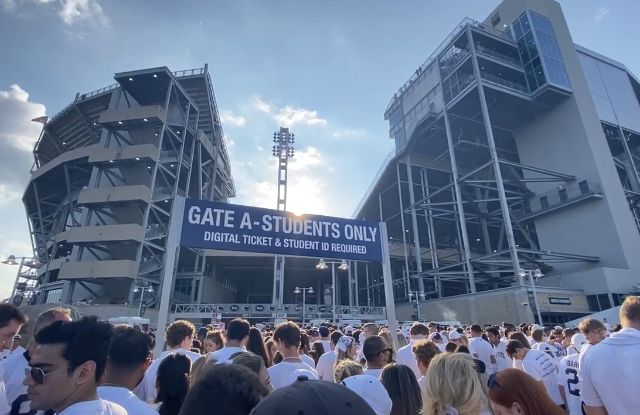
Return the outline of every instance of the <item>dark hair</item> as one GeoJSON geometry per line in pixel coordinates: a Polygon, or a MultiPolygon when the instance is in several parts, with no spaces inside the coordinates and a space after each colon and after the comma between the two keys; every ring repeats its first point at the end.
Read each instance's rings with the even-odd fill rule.
{"type": "Polygon", "coordinates": [[[496,327],[491,327],[486,330],[487,333],[490,333],[496,336],[499,336],[500,334],[499,329],[496,327]]]}
{"type": "Polygon", "coordinates": [[[25,325],[28,321],[28,317],[12,304],[0,304],[0,328],[7,326],[12,320],[16,321],[21,325],[25,325]]]}
{"type": "Polygon", "coordinates": [[[541,342],[543,337],[544,331],[541,329],[537,329],[532,331],[531,336],[536,342],[541,342]]]}
{"type": "Polygon", "coordinates": [[[415,375],[409,367],[399,364],[389,364],[381,371],[380,380],[385,387],[392,401],[392,406],[391,415],[415,415],[419,414],[422,408],[422,401],[420,388],[415,375]]]}
{"type": "Polygon", "coordinates": [[[274,340],[278,342],[282,341],[286,347],[299,347],[301,339],[300,329],[296,323],[288,321],[290,322],[283,322],[277,326],[274,332],[274,340]]]}
{"type": "Polygon", "coordinates": [[[95,375],[95,380],[98,381],[104,372],[112,334],[112,326],[108,323],[98,321],[97,317],[91,316],[82,318],[76,322],[57,321],[41,329],[35,336],[36,342],[41,345],[52,344],[65,344],[62,356],[68,363],[69,373],[88,361],[92,361],[96,364],[95,375]]]}
{"type": "Polygon", "coordinates": [[[458,345],[455,351],[457,353],[463,353],[470,354],[470,351],[468,347],[464,345],[458,345]]]}
{"type": "Polygon", "coordinates": [[[281,353],[278,351],[277,350],[274,354],[272,361],[272,364],[275,365],[283,361],[283,357],[281,353]]]}
{"type": "Polygon", "coordinates": [[[319,333],[322,338],[325,338],[329,336],[330,334],[329,328],[325,326],[321,326],[319,329],[319,333]]]}
{"type": "Polygon", "coordinates": [[[429,333],[429,329],[425,324],[421,323],[416,323],[411,326],[410,331],[409,331],[411,336],[420,335],[428,335],[429,333]]]}
{"type": "Polygon", "coordinates": [[[259,329],[255,327],[251,327],[249,331],[249,336],[247,346],[246,345],[247,350],[259,356],[263,359],[265,367],[269,367],[271,364],[271,360],[269,357],[262,334],[259,329]]]}
{"type": "Polygon", "coordinates": [[[227,326],[227,340],[239,341],[243,340],[245,337],[249,336],[250,330],[250,323],[246,320],[238,318],[231,320],[227,326]]]}
{"type": "Polygon", "coordinates": [[[506,353],[510,356],[514,353],[516,353],[517,349],[524,348],[525,348],[520,341],[516,340],[509,340],[506,345],[506,353]]]}
{"type": "Polygon", "coordinates": [[[528,340],[525,335],[521,332],[514,332],[509,335],[509,340],[516,340],[520,342],[523,347],[530,348],[530,344],[528,340]]]}
{"type": "Polygon", "coordinates": [[[384,351],[385,348],[388,347],[387,343],[383,337],[376,335],[370,337],[365,340],[362,348],[363,354],[365,358],[368,362],[376,359],[379,354],[384,351]]]}
{"type": "Polygon", "coordinates": [[[316,366],[318,362],[321,355],[324,354],[324,345],[320,342],[314,342],[311,346],[312,348],[313,349],[309,351],[309,356],[311,356],[314,360],[316,366]]]}
{"type": "Polygon", "coordinates": [[[237,364],[227,365],[221,364],[207,368],[195,383],[187,395],[179,415],[207,415],[211,414],[238,415],[247,415],[268,392],[265,386],[260,380],[257,375],[248,368],[237,364]]]}
{"type": "Polygon", "coordinates": [[[188,337],[193,338],[195,333],[195,326],[191,322],[184,320],[177,320],[169,325],[167,329],[165,334],[165,338],[166,344],[170,347],[174,348],[178,346],[188,337]]]}
{"type": "Polygon", "coordinates": [[[180,412],[182,405],[189,390],[191,362],[189,358],[181,354],[168,354],[161,362],[158,368],[156,382],[158,392],[155,401],[156,403],[161,402],[161,405],[158,410],[159,415],[176,415],[180,412]]]}
{"type": "Polygon", "coordinates": [[[452,353],[456,351],[456,349],[458,346],[456,343],[452,342],[448,342],[445,346],[445,351],[448,353],[452,353]]]}
{"type": "Polygon", "coordinates": [[[300,350],[306,354],[310,350],[309,337],[306,332],[302,331],[301,330],[301,334],[300,347],[299,345],[300,350]]]}
{"type": "MultiPolygon", "coordinates": [[[[330,342],[336,345],[339,339],[344,335],[341,331],[337,330],[335,331],[333,331],[330,336],[330,342]]],[[[324,352],[328,352],[328,349],[327,351],[324,352]]]]}
{"type": "Polygon", "coordinates": [[[529,375],[520,370],[508,368],[496,373],[490,377],[488,395],[491,401],[506,407],[512,407],[516,401],[523,410],[525,415],[535,415],[539,414],[552,415],[561,415],[565,413],[558,405],[553,402],[542,384],[529,375]]]}
{"type": "Polygon", "coordinates": [[[223,347],[224,347],[224,338],[222,332],[218,330],[216,330],[208,332],[204,340],[210,340],[217,345],[219,349],[223,347]]]}
{"type": "Polygon", "coordinates": [[[122,326],[118,326],[113,331],[111,346],[108,353],[109,363],[113,366],[124,369],[133,369],[144,363],[150,357],[151,351],[151,342],[150,337],[146,334],[138,331],[132,327],[122,326]]]}
{"type": "Polygon", "coordinates": [[[473,333],[482,333],[483,331],[479,324],[473,324],[472,326],[471,324],[470,331],[473,333]]]}

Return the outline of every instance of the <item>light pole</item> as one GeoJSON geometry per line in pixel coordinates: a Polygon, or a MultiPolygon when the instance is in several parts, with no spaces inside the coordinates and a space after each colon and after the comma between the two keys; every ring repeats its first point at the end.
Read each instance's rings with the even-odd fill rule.
{"type": "Polygon", "coordinates": [[[138,313],[138,317],[142,317],[142,309],[144,302],[145,291],[146,292],[151,293],[155,292],[154,291],[151,285],[138,285],[136,284],[133,289],[133,292],[136,293],[140,291],[141,293],[140,301],[139,306],[138,313]]]}
{"type": "Polygon", "coordinates": [[[544,276],[539,269],[533,270],[528,270],[522,269],[518,272],[518,276],[522,278],[528,276],[530,280],[534,302],[537,314],[538,322],[539,326],[543,326],[541,314],[537,297],[537,293],[534,278],[540,278],[544,276]]]}
{"type": "Polygon", "coordinates": [[[348,262],[346,260],[336,261],[326,261],[321,258],[315,268],[319,270],[325,270],[328,268],[327,263],[331,264],[332,276],[332,320],[335,324],[336,320],[336,283],[335,264],[339,264],[338,269],[342,271],[347,271],[349,268],[348,262]]]}
{"type": "Polygon", "coordinates": [[[416,291],[411,291],[410,289],[409,293],[409,297],[410,301],[414,298],[415,298],[416,311],[418,321],[421,321],[420,302],[418,301],[423,300],[423,302],[425,298],[425,294],[424,292],[416,291]]]}
{"type": "Polygon", "coordinates": [[[293,290],[294,294],[299,294],[302,292],[303,297],[302,298],[302,326],[304,326],[305,322],[305,313],[306,299],[306,295],[307,291],[310,294],[314,294],[314,292],[313,287],[304,287],[302,288],[296,287],[294,291],[293,290]]]}
{"type": "MultiPolygon", "coordinates": [[[[2,264],[16,266],[14,265],[19,265],[15,280],[10,297],[12,302],[17,305],[16,302],[17,290],[21,278],[28,280],[26,281],[34,280],[34,276],[37,277],[32,271],[41,265],[37,258],[24,256],[20,257],[16,257],[15,255],[9,255],[6,260],[1,261],[2,264]],[[20,262],[15,261],[20,259],[20,262]],[[26,267],[26,270],[22,270],[26,267]]],[[[25,284],[24,294],[27,294],[28,283],[25,284]]],[[[21,301],[24,299],[25,295],[23,295],[21,301]]]]}

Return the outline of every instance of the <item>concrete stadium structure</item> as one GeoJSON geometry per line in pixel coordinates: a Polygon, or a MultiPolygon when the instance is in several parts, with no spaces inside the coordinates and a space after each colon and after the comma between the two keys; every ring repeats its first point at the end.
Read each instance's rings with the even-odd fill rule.
{"type": "Polygon", "coordinates": [[[639,186],[640,138],[640,81],[622,64],[574,44],[559,4],[551,0],[505,0],[482,22],[464,19],[392,98],[385,113],[395,147],[357,209],[355,218],[386,221],[394,254],[395,293],[400,303],[398,318],[415,316],[414,303],[419,303],[421,315],[431,319],[490,322],[503,320],[533,321],[537,301],[544,323],[558,323],[620,304],[623,295],[637,291],[640,280],[639,186]],[[537,280],[538,299],[528,277],[535,269],[545,276],[537,280]]]}
{"type": "MultiPolygon", "coordinates": [[[[640,288],[640,81],[622,64],[574,44],[559,4],[552,0],[505,0],[482,22],[464,19],[391,99],[385,114],[395,146],[354,213],[354,218],[387,222],[398,318],[490,323],[503,320],[531,322],[539,312],[546,324],[560,323],[621,304],[622,297],[640,288]],[[545,276],[530,284],[536,269],[545,276]]],[[[173,73],[164,67],[116,74],[114,85],[80,96],[47,123],[34,150],[35,164],[24,198],[34,248],[41,266],[34,272],[38,293],[31,301],[86,304],[104,316],[131,314],[140,302],[141,287],[159,288],[172,200],[176,195],[226,201],[235,194],[226,147],[207,67],[173,73]]],[[[314,287],[305,299],[306,319],[385,319],[381,265],[348,261],[326,261],[326,267],[316,267],[318,258],[287,258],[279,303],[273,304],[274,256],[180,249],[170,316],[206,322],[213,317],[245,316],[259,321],[277,317],[302,318],[301,299],[294,287],[314,287]]],[[[152,318],[156,295],[144,296],[152,318]]]]}

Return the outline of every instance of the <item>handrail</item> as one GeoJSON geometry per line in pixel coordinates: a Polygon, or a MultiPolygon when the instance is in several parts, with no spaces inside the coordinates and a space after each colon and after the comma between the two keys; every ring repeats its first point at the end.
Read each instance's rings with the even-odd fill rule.
{"type": "Polygon", "coordinates": [[[173,72],[174,77],[181,77],[188,76],[199,75],[204,73],[204,67],[200,67],[202,68],[198,68],[183,70],[173,72]]]}
{"type": "Polygon", "coordinates": [[[517,90],[526,94],[529,94],[528,88],[524,85],[513,82],[485,72],[481,71],[481,75],[482,79],[490,82],[498,84],[502,86],[505,86],[509,88],[517,90]]]}
{"type": "Polygon", "coordinates": [[[515,66],[522,67],[521,61],[508,55],[492,50],[481,45],[476,45],[475,48],[477,52],[490,56],[507,63],[511,64],[515,66]]]}

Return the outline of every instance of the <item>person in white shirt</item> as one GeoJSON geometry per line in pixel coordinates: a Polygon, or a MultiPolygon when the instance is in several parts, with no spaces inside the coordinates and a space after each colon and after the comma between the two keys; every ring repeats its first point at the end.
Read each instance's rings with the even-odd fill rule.
{"type": "Polygon", "coordinates": [[[343,335],[341,332],[336,330],[332,332],[330,336],[331,342],[333,346],[333,350],[326,352],[320,357],[316,366],[316,371],[320,380],[334,382],[334,368],[336,364],[337,356],[337,351],[335,348],[335,346],[339,340],[343,335]]]}
{"type": "Polygon", "coordinates": [[[470,329],[471,337],[468,348],[472,356],[477,359],[482,361],[485,365],[486,370],[488,374],[493,373],[496,362],[496,359],[492,345],[481,337],[483,332],[481,327],[475,323],[470,329]]]}
{"type": "Polygon", "coordinates": [[[315,341],[318,342],[323,345],[324,353],[326,353],[330,351],[333,351],[333,346],[331,343],[329,336],[330,336],[330,332],[328,327],[326,326],[321,326],[318,330],[320,337],[321,338],[315,341]]]}
{"type": "Polygon", "coordinates": [[[317,378],[317,373],[314,368],[308,365],[302,361],[298,353],[298,349],[300,345],[300,330],[297,324],[293,322],[283,322],[277,326],[274,332],[273,338],[277,345],[278,350],[284,359],[281,362],[267,369],[274,390],[287,386],[296,380],[293,376],[293,372],[301,369],[309,371],[317,378]]]}
{"type": "Polygon", "coordinates": [[[110,348],[105,373],[98,388],[98,397],[119,404],[130,414],[151,415],[157,414],[150,404],[142,401],[132,392],[143,377],[151,362],[151,354],[152,350],[149,336],[130,327],[122,326],[115,328],[113,332],[112,344],[110,348]]]}
{"type": "Polygon", "coordinates": [[[557,381],[560,393],[564,401],[569,414],[570,415],[582,415],[582,403],[580,395],[579,374],[579,353],[574,353],[560,359],[557,381]]]}
{"type": "Polygon", "coordinates": [[[554,329],[551,333],[549,338],[547,342],[551,347],[555,358],[559,361],[559,360],[567,355],[567,351],[565,346],[563,344],[563,333],[562,329],[554,329]]]}
{"type": "Polygon", "coordinates": [[[582,384],[581,395],[587,415],[635,415],[640,413],[640,372],[636,366],[640,360],[640,296],[628,296],[621,306],[619,312],[622,330],[613,334],[591,349],[584,357],[581,363],[581,376],[582,384]]]}
{"type": "Polygon", "coordinates": [[[30,361],[30,368],[24,380],[31,403],[31,410],[43,410],[52,409],[59,415],[127,415],[126,410],[119,405],[99,398],[97,392],[98,381],[104,373],[112,332],[111,326],[105,322],[98,322],[97,317],[84,317],[76,322],[57,321],[39,331],[36,335],[38,345],[30,361]]]}
{"type": "MultiPolygon", "coordinates": [[[[7,351],[7,357],[13,347],[13,341],[23,325],[27,323],[28,319],[18,308],[11,304],[0,304],[0,351],[3,352],[7,351]]],[[[0,412],[7,412],[11,409],[10,404],[7,400],[5,389],[5,385],[2,379],[4,379],[3,366],[4,365],[0,364],[0,412]]]]}
{"type": "Polygon", "coordinates": [[[186,356],[190,359],[192,364],[202,356],[200,354],[190,351],[191,346],[195,333],[195,326],[191,323],[185,320],[177,320],[168,326],[165,333],[165,341],[169,349],[161,354],[158,358],[154,360],[148,368],[141,382],[135,390],[136,395],[143,401],[149,403],[154,402],[157,394],[156,385],[156,380],[158,368],[164,358],[172,354],[181,354],[186,356]]]}
{"type": "Polygon", "coordinates": [[[4,381],[7,399],[11,410],[2,413],[2,415],[14,415],[31,414],[30,403],[27,393],[27,387],[23,383],[25,376],[25,369],[29,367],[29,362],[38,345],[35,339],[36,334],[43,328],[51,324],[56,321],[71,321],[70,310],[65,308],[57,307],[42,311],[35,321],[32,333],[32,337],[27,350],[21,354],[12,354],[5,360],[1,363],[4,369],[4,381]]]}
{"type": "Polygon", "coordinates": [[[207,354],[207,359],[214,359],[218,362],[227,360],[236,353],[246,351],[246,346],[249,338],[250,328],[250,323],[246,320],[238,318],[230,321],[227,326],[225,346],[222,348],[212,353],[207,354]]]}
{"type": "Polygon", "coordinates": [[[512,360],[507,356],[506,349],[506,342],[501,340],[500,335],[500,330],[496,327],[491,327],[486,330],[487,338],[489,339],[489,343],[492,345],[495,358],[495,364],[493,370],[495,372],[503,370],[512,367],[512,360]]]}
{"type": "Polygon", "coordinates": [[[396,363],[405,365],[412,369],[418,380],[422,375],[418,366],[413,350],[414,345],[421,340],[425,340],[429,334],[429,329],[424,323],[414,323],[409,330],[410,340],[409,344],[399,349],[397,353],[396,363]]]}
{"type": "Polygon", "coordinates": [[[602,322],[596,319],[585,319],[580,322],[578,327],[580,331],[585,337],[587,341],[580,350],[580,367],[582,367],[582,362],[585,356],[592,346],[595,346],[605,339],[606,333],[606,328],[602,322]]]}
{"type": "Polygon", "coordinates": [[[377,336],[372,336],[366,339],[363,346],[363,353],[366,360],[366,368],[363,373],[363,374],[372,376],[379,379],[381,373],[384,367],[393,360],[393,350],[392,346],[388,344],[384,337],[375,335],[377,336]]]}
{"type": "Polygon", "coordinates": [[[511,340],[507,343],[506,350],[509,357],[522,360],[522,370],[541,383],[545,388],[551,399],[558,405],[562,405],[563,401],[558,388],[557,378],[558,368],[554,358],[548,354],[540,350],[528,349],[517,340],[511,340]]]}
{"type": "Polygon", "coordinates": [[[431,341],[427,340],[417,340],[412,347],[412,352],[418,367],[420,376],[417,377],[418,383],[422,389],[424,386],[423,382],[428,370],[431,360],[441,352],[437,345],[431,341]]]}
{"type": "Polygon", "coordinates": [[[362,326],[362,331],[359,339],[357,339],[360,345],[360,348],[356,357],[356,361],[364,365],[366,361],[363,351],[364,346],[364,342],[370,337],[378,335],[379,328],[376,324],[372,323],[367,323],[362,326]]]}
{"type": "Polygon", "coordinates": [[[541,329],[534,329],[531,336],[533,340],[532,344],[531,349],[540,350],[546,353],[555,358],[555,349],[550,344],[545,341],[544,335],[544,331],[541,329]]]}

